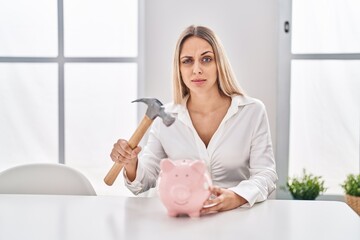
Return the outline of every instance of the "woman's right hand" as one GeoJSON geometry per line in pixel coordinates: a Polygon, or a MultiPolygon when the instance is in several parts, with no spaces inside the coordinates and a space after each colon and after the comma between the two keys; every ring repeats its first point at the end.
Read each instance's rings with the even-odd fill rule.
{"type": "Polygon", "coordinates": [[[141,147],[137,146],[135,149],[131,149],[127,141],[123,139],[119,139],[114,145],[110,155],[111,159],[115,162],[124,164],[125,166],[129,164],[134,165],[136,165],[137,161],[137,157],[140,151],[141,151],[141,147]]]}
{"type": "Polygon", "coordinates": [[[119,139],[114,145],[110,155],[111,159],[115,162],[124,164],[124,167],[126,171],[126,175],[129,181],[132,182],[136,177],[138,155],[142,148],[138,146],[133,149],[132,150],[127,141],[123,139],[119,139]]]}

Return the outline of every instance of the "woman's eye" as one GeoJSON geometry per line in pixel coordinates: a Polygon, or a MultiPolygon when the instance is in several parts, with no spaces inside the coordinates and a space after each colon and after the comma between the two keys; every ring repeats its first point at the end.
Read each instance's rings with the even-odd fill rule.
{"type": "Polygon", "coordinates": [[[188,64],[192,63],[192,59],[186,59],[181,62],[184,64],[188,64]]]}
{"type": "Polygon", "coordinates": [[[205,57],[201,60],[204,62],[208,63],[212,61],[212,58],[210,57],[205,57]]]}

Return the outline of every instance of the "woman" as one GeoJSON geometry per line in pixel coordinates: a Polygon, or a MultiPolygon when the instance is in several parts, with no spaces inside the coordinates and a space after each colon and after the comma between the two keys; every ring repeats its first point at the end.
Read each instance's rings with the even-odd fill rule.
{"type": "Polygon", "coordinates": [[[159,119],[155,120],[151,128],[147,144],[139,161],[137,157],[142,148],[137,147],[132,151],[126,140],[121,139],[115,144],[110,156],[113,161],[125,163],[124,174],[126,186],[135,194],[141,193],[155,186],[158,177],[160,160],[164,158],[176,159],[200,159],[205,161],[214,185],[210,190],[215,197],[206,201],[204,205],[214,205],[210,207],[206,207],[201,210],[202,214],[228,210],[243,206],[251,206],[256,202],[264,201],[275,188],[277,177],[267,116],[264,105],[258,100],[245,96],[238,85],[219,39],[210,29],[200,26],[190,26],[180,35],[175,51],[173,69],[173,93],[175,102],[165,105],[165,111],[176,117],[175,123],[169,127],[164,126],[159,119]]]}

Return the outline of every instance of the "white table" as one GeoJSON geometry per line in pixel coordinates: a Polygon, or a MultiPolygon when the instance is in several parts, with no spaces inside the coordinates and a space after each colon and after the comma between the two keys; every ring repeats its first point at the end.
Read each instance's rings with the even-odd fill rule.
{"type": "Polygon", "coordinates": [[[234,210],[193,219],[186,217],[173,218],[166,215],[166,211],[158,198],[134,198],[103,196],[90,197],[86,196],[19,195],[18,195],[0,195],[0,240],[25,240],[29,239],[40,240],[72,239],[80,240],[137,239],[146,240],[179,239],[183,240],[194,239],[213,239],[220,240],[227,239],[302,240],[317,239],[360,240],[360,217],[343,202],[318,201],[303,201],[269,200],[256,205],[250,209],[239,208],[234,210]]]}

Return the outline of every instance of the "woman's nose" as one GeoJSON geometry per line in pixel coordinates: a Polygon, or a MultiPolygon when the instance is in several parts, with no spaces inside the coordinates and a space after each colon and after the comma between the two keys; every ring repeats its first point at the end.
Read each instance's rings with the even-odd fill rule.
{"type": "Polygon", "coordinates": [[[202,74],[202,70],[200,64],[201,63],[195,62],[193,66],[193,74],[202,74]]]}

